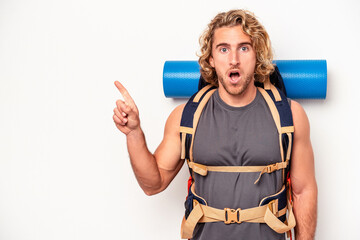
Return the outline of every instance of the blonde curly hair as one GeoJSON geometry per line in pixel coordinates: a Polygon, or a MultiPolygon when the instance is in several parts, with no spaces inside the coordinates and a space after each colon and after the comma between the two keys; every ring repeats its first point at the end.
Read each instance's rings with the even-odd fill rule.
{"type": "Polygon", "coordinates": [[[199,57],[200,72],[205,81],[218,87],[218,81],[215,69],[210,65],[209,61],[212,54],[212,50],[213,38],[215,30],[222,27],[231,27],[240,25],[245,33],[251,38],[252,47],[255,49],[256,55],[256,63],[254,76],[256,81],[262,83],[269,79],[269,75],[274,71],[274,66],[272,62],[273,57],[270,39],[265,29],[251,12],[244,10],[231,10],[231,11],[219,13],[210,23],[207,28],[201,36],[199,40],[201,49],[201,53],[199,57]]]}

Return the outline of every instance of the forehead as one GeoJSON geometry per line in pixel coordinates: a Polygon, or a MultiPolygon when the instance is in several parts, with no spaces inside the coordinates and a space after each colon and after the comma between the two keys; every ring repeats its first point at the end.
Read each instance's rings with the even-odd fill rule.
{"type": "Polygon", "coordinates": [[[251,44],[251,40],[250,36],[245,33],[240,25],[236,26],[230,27],[222,27],[215,30],[213,37],[213,45],[216,45],[220,43],[235,44],[241,43],[244,42],[250,42],[251,44]]]}

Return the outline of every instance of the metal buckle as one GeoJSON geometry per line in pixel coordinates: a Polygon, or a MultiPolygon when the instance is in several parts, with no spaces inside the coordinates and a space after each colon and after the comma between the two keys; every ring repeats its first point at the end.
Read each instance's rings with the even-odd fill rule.
{"type": "Polygon", "coordinates": [[[240,218],[240,213],[241,209],[239,208],[235,210],[236,209],[225,208],[225,219],[224,223],[226,224],[235,223],[241,223],[240,218]]]}

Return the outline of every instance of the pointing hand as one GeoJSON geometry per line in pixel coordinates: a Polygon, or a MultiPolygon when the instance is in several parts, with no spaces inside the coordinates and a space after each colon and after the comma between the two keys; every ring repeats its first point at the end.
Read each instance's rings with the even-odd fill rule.
{"type": "Polygon", "coordinates": [[[114,108],[114,112],[113,119],[117,128],[123,133],[127,135],[134,130],[140,127],[140,123],[139,114],[137,107],[135,103],[126,89],[120,82],[116,81],[115,82],[115,86],[116,86],[123,97],[124,101],[120,100],[120,99],[116,101],[116,108],[114,108]]]}

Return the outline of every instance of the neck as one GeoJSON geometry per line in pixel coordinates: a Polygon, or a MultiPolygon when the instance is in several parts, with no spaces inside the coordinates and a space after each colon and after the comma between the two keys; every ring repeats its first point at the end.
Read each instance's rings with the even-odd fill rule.
{"type": "Polygon", "coordinates": [[[249,104],[255,99],[257,90],[254,84],[250,83],[248,86],[242,93],[238,94],[231,94],[226,91],[220,84],[219,89],[219,95],[222,100],[227,104],[234,107],[241,107],[245,106],[249,104]]]}

